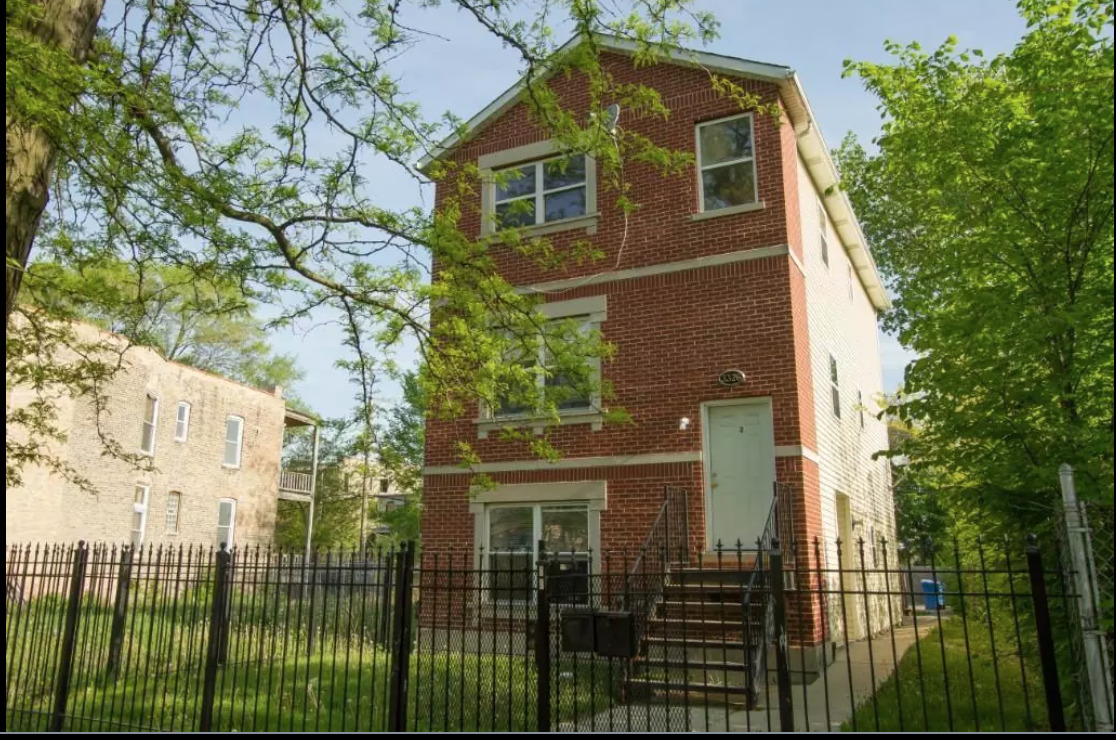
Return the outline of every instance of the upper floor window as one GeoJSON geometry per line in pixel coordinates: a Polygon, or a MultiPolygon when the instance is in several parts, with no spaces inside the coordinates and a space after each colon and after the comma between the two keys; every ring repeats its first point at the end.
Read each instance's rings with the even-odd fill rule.
{"type": "Polygon", "coordinates": [[[226,434],[224,450],[224,458],[223,465],[231,467],[240,467],[242,454],[243,426],[244,422],[242,418],[235,416],[228,416],[226,424],[226,434]]]}
{"type": "Polygon", "coordinates": [[[819,199],[818,206],[819,233],[821,258],[824,264],[828,267],[829,263],[828,236],[828,220],[826,211],[823,202],[819,199]]]}
{"type": "Polygon", "coordinates": [[[837,360],[831,354],[829,358],[831,389],[831,397],[833,414],[839,419],[841,416],[841,408],[838,369],[837,360]]]}
{"type": "Polygon", "coordinates": [[[847,267],[847,285],[848,295],[850,302],[854,300],[854,277],[852,265],[850,263],[847,267]]]}
{"type": "Polygon", "coordinates": [[[175,441],[180,442],[187,442],[189,426],[191,407],[189,403],[185,402],[178,402],[176,413],[175,436],[175,441]]]}
{"type": "Polygon", "coordinates": [[[383,478],[379,480],[380,492],[382,494],[386,494],[389,492],[390,484],[390,480],[386,478],[383,478]]]}
{"type": "Polygon", "coordinates": [[[752,204],[758,201],[753,135],[753,118],[751,114],[744,114],[697,125],[697,156],[699,168],[699,210],[704,212],[752,204]]]}
{"type": "Polygon", "coordinates": [[[859,417],[859,425],[862,430],[865,426],[865,417],[862,393],[859,389],[857,392],[857,406],[859,417]]]}
{"type": "Polygon", "coordinates": [[[587,212],[587,178],[586,159],[583,154],[569,157],[557,157],[494,171],[495,186],[494,207],[497,228],[528,227],[585,216],[587,212]]]}
{"type": "Polygon", "coordinates": [[[158,407],[158,398],[148,393],[145,398],[145,407],[142,427],[140,451],[149,455],[153,455],[155,447],[158,407]]]}

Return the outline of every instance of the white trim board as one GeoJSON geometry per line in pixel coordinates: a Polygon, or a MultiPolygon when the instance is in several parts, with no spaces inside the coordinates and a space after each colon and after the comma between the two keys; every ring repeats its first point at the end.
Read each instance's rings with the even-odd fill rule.
{"type": "Polygon", "coordinates": [[[617,456],[566,458],[553,462],[542,460],[528,460],[488,463],[482,463],[469,467],[447,466],[428,466],[423,469],[423,475],[445,475],[548,470],[562,470],[603,467],[700,462],[703,456],[698,450],[685,452],[640,454],[617,456]]]}
{"type": "Polygon", "coordinates": [[[590,276],[552,281],[516,288],[518,293],[545,293],[556,292],[575,287],[580,287],[693,270],[790,254],[788,245],[780,244],[708,256],[606,272],[590,276]]]}

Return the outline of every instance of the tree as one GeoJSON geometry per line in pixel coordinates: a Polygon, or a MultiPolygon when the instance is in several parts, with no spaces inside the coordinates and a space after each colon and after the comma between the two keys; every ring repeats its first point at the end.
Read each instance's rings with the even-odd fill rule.
{"type": "Polygon", "coordinates": [[[378,458],[383,470],[388,474],[396,489],[403,497],[402,505],[379,514],[380,520],[387,525],[393,537],[400,540],[414,540],[419,536],[425,445],[425,405],[418,373],[404,372],[401,377],[402,401],[388,411],[386,423],[378,436],[378,458]]]}
{"type": "Polygon", "coordinates": [[[288,388],[303,376],[293,356],[272,353],[264,324],[257,318],[255,301],[238,285],[217,275],[201,276],[194,270],[173,265],[137,264],[111,257],[68,267],[61,263],[40,262],[30,265],[25,283],[26,296],[54,316],[75,316],[122,335],[134,343],[158,350],[166,359],[180,362],[257,387],[268,388],[277,385],[288,388]]]}
{"type": "MultiPolygon", "coordinates": [[[[328,419],[322,421],[319,448],[318,472],[314,500],[314,518],[311,546],[319,549],[354,548],[359,546],[362,491],[359,458],[354,458],[354,424],[348,419],[328,419]]],[[[274,543],[280,550],[298,552],[305,549],[308,506],[302,502],[280,501],[274,543]]],[[[306,432],[292,439],[284,452],[284,463],[288,468],[310,472],[312,465],[312,429],[307,427],[306,432]]]]}
{"type": "MultiPolygon", "coordinates": [[[[366,0],[356,9],[331,1],[206,3],[183,0],[116,0],[102,12],[102,0],[14,0],[7,5],[7,317],[34,244],[61,249],[74,264],[111,255],[140,264],[182,267],[200,276],[223,275],[275,309],[279,320],[331,311],[355,319],[383,356],[403,344],[419,347],[430,414],[453,417],[532,383],[534,373],[504,360],[533,348],[544,322],[534,297],[518,293],[495,273],[489,249],[512,249],[553,269],[600,254],[589,239],[566,251],[512,229],[482,241],[456,227],[479,182],[477,169],[435,165],[424,176],[412,164],[460,124],[452,115],[428,115],[406,96],[401,61],[408,53],[428,53],[432,37],[422,30],[425,2],[366,0]],[[374,198],[366,176],[375,166],[390,167],[418,180],[428,176],[446,183],[449,195],[434,215],[418,207],[393,210],[374,198]]],[[[538,124],[571,152],[592,154],[618,209],[633,211],[621,165],[627,159],[666,175],[681,173],[692,158],[621,130],[615,139],[605,128],[604,108],[618,102],[633,116],[665,117],[670,113],[655,90],[615,82],[599,62],[595,33],[608,32],[633,41],[637,63],[651,63],[675,43],[712,39],[717,25],[710,15],[690,10],[690,0],[639,0],[633,10],[597,0],[547,0],[544,9],[516,1],[447,0],[465,22],[477,24],[518,57],[528,81],[523,99],[538,124]],[[575,111],[563,108],[546,81],[562,73],[581,76],[588,94],[575,111]],[[579,47],[559,52],[551,22],[562,24],[585,39],[579,47]]],[[[591,384],[591,374],[566,371],[608,351],[603,341],[587,341],[571,327],[557,327],[547,336],[549,355],[564,374],[591,384]]],[[[739,86],[710,73],[710,87],[748,109],[759,102],[739,86]]],[[[558,402],[549,397],[539,417],[556,422],[558,402]]]]}
{"type": "Polygon", "coordinates": [[[879,100],[884,123],[873,154],[849,137],[838,152],[844,183],[897,300],[884,322],[917,357],[905,372],[905,401],[894,413],[919,422],[917,466],[949,471],[951,503],[1001,526],[1033,530],[1048,524],[1057,495],[1057,468],[1065,461],[1081,470],[1083,495],[1113,502],[1113,9],[1112,2],[1023,0],[1018,5],[1029,28],[1014,50],[988,59],[979,51],[960,52],[953,37],[934,52],[888,42],[893,63],[847,62],[846,74],[858,75],[879,100]]]}

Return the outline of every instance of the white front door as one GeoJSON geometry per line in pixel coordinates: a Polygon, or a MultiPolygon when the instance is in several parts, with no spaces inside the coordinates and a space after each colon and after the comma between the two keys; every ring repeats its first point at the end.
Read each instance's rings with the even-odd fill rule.
{"type": "Polygon", "coordinates": [[[770,401],[758,401],[706,406],[707,472],[706,513],[707,544],[711,550],[720,542],[726,547],[734,547],[738,539],[747,549],[755,547],[756,539],[761,535],[771,507],[775,477],[775,461],[772,410],[770,401]]]}

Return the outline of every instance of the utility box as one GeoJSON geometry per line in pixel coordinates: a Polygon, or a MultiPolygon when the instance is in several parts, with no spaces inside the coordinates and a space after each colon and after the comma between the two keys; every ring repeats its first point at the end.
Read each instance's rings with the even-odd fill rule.
{"type": "Polygon", "coordinates": [[[630,658],[635,656],[634,621],[631,612],[608,611],[602,611],[595,614],[595,629],[596,651],[600,656],[616,658],[630,658]]]}
{"type": "Polygon", "coordinates": [[[596,647],[595,636],[595,616],[593,611],[586,609],[579,610],[563,610],[560,615],[561,651],[566,652],[595,652],[596,647]]]}
{"type": "Polygon", "coordinates": [[[634,621],[631,612],[580,609],[562,610],[560,618],[561,648],[563,652],[591,652],[604,657],[623,658],[635,657],[634,621]]]}

